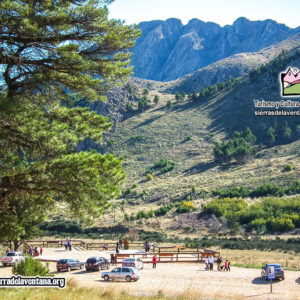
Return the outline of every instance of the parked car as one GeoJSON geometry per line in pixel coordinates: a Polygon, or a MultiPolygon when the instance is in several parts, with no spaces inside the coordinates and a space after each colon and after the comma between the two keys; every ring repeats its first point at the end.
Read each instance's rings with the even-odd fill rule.
{"type": "Polygon", "coordinates": [[[136,268],[128,267],[116,267],[118,268],[114,268],[112,271],[108,272],[102,272],[101,275],[101,279],[102,277],[105,281],[114,280],[125,280],[129,282],[133,280],[133,281],[137,281],[140,277],[140,275],[137,269],[136,268]]]}
{"type": "Polygon", "coordinates": [[[12,251],[11,252],[7,252],[4,257],[1,258],[1,262],[4,266],[13,264],[14,263],[18,263],[25,260],[25,257],[23,253],[24,252],[12,251]]]}
{"type": "Polygon", "coordinates": [[[101,270],[105,268],[105,269],[109,269],[110,267],[110,263],[106,258],[102,257],[90,257],[92,258],[88,258],[85,264],[85,267],[87,271],[93,270],[97,270],[97,271],[101,270]]]}
{"type": "Polygon", "coordinates": [[[143,267],[143,261],[139,258],[125,258],[122,264],[122,266],[135,267],[137,269],[143,269],[144,265],[143,267]]]}
{"type": "Polygon", "coordinates": [[[56,267],[58,272],[65,270],[69,272],[74,269],[83,269],[84,265],[84,263],[79,261],[80,260],[74,259],[61,259],[57,262],[57,266],[56,267]]]}
{"type": "Polygon", "coordinates": [[[274,266],[275,270],[275,277],[276,279],[280,279],[284,280],[284,275],[285,277],[284,270],[280,264],[267,264],[262,268],[261,275],[266,279],[264,280],[268,280],[267,273],[270,266],[274,266]]]}

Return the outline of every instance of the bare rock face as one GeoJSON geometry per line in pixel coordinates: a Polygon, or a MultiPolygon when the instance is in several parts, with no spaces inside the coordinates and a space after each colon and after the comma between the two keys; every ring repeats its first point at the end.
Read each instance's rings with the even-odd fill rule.
{"type": "Polygon", "coordinates": [[[197,19],[190,20],[188,24],[184,25],[177,19],[169,19],[165,21],[160,20],[140,23],[139,27],[142,31],[142,36],[137,40],[137,44],[133,50],[132,63],[135,67],[135,76],[141,78],[162,81],[168,81],[176,79],[208,65],[235,54],[249,52],[254,52],[286,39],[300,31],[300,27],[292,29],[284,25],[271,20],[259,21],[250,21],[245,18],[239,18],[233,24],[222,27],[217,24],[210,22],[204,22],[197,19]]]}

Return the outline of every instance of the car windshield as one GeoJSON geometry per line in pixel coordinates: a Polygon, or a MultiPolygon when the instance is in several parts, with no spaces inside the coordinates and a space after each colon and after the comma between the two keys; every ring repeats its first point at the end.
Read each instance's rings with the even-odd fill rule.
{"type": "Polygon", "coordinates": [[[135,260],[135,258],[129,258],[125,259],[125,262],[134,262],[135,260]]]}
{"type": "Polygon", "coordinates": [[[96,258],[89,258],[87,261],[87,263],[95,263],[96,262],[96,258]]]}
{"type": "Polygon", "coordinates": [[[17,255],[13,252],[10,252],[5,255],[7,256],[15,256],[17,255]]]}
{"type": "Polygon", "coordinates": [[[281,268],[281,265],[278,264],[274,264],[274,267],[277,268],[281,268]]]}

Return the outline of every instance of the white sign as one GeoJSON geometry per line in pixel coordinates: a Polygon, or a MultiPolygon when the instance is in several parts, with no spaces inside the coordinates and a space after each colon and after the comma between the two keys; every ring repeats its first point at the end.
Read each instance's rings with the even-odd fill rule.
{"type": "Polygon", "coordinates": [[[269,279],[275,279],[275,267],[273,266],[268,266],[267,273],[268,280],[269,279]]]}

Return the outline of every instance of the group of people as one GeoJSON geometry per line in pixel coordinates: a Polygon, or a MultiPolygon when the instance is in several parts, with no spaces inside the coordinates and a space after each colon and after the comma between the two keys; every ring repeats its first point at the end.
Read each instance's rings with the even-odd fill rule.
{"type": "MultiPolygon", "coordinates": [[[[230,262],[231,261],[227,260],[225,262],[223,266],[222,263],[223,261],[221,255],[220,257],[218,257],[216,261],[217,265],[217,270],[220,271],[230,271],[230,262]]],[[[205,269],[208,270],[213,271],[214,263],[214,257],[212,256],[210,256],[205,258],[205,269]]]]}
{"type": "Polygon", "coordinates": [[[70,238],[67,238],[65,242],[64,241],[65,250],[68,250],[68,248],[70,252],[72,249],[72,242],[70,238]]]}
{"type": "Polygon", "coordinates": [[[110,258],[111,265],[117,265],[117,255],[113,253],[110,254],[111,260],[110,258]]]}
{"type": "Polygon", "coordinates": [[[43,249],[41,246],[39,250],[38,247],[34,247],[33,249],[30,245],[29,254],[31,256],[38,256],[43,254],[43,249]]]}

